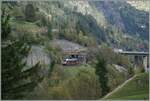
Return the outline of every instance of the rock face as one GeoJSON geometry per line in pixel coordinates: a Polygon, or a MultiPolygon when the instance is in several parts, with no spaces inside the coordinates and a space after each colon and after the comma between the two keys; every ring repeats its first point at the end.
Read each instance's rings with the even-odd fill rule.
{"type": "Polygon", "coordinates": [[[133,6],[137,9],[149,12],[149,2],[150,4],[149,0],[127,0],[127,3],[131,4],[133,6]]]}
{"type": "Polygon", "coordinates": [[[127,70],[122,66],[118,66],[120,65],[113,64],[114,67],[120,72],[127,72],[127,70]]]}
{"type": "Polygon", "coordinates": [[[50,62],[50,58],[48,54],[44,51],[44,47],[42,46],[32,46],[28,56],[27,59],[27,67],[29,68],[33,66],[39,62],[40,62],[40,63],[42,66],[43,72],[44,74],[47,73],[47,72],[49,68],[50,62]]]}
{"type": "MultiPolygon", "coordinates": [[[[44,46],[38,45],[35,46],[34,44],[32,47],[31,45],[31,49],[28,55],[26,60],[27,64],[28,69],[29,68],[33,66],[39,62],[41,63],[39,64],[43,65],[41,66],[45,68],[42,68],[48,70],[49,68],[49,64],[50,66],[51,60],[49,54],[45,52],[47,51],[44,50],[44,46]]],[[[76,43],[74,43],[70,41],[62,39],[63,40],[56,39],[52,41],[52,43],[53,45],[58,47],[63,51],[73,51],[83,49],[84,47],[76,43]]]]}
{"type": "Polygon", "coordinates": [[[113,2],[107,1],[101,1],[103,2],[96,1],[98,2],[94,2],[97,9],[101,12],[102,11],[106,19],[111,19],[112,21],[112,22],[110,21],[111,24],[113,21],[114,25],[118,27],[119,29],[124,31],[125,29],[125,27],[120,14],[119,11],[116,11],[118,10],[113,7],[113,2]]]}
{"type": "Polygon", "coordinates": [[[107,1],[98,1],[92,2],[98,10],[99,12],[103,12],[104,15],[108,22],[113,25],[124,33],[127,33],[132,36],[140,36],[141,40],[143,37],[143,39],[148,40],[147,38],[149,37],[148,34],[148,28],[149,26],[147,22],[148,20],[148,12],[145,10],[141,11],[143,10],[136,9],[142,6],[146,9],[146,1],[140,2],[132,1],[121,1],[123,2],[115,1],[109,1],[105,0],[107,1]]]}
{"type": "Polygon", "coordinates": [[[63,51],[73,51],[83,49],[84,47],[76,43],[74,43],[70,41],[62,39],[63,40],[57,40],[57,39],[53,41],[53,44],[58,45],[56,46],[61,47],[59,48],[63,51]]]}

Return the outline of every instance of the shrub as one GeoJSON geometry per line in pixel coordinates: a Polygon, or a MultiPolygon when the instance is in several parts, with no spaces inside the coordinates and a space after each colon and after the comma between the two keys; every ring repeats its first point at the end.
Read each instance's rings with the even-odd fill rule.
{"type": "Polygon", "coordinates": [[[78,75],[75,77],[69,80],[65,83],[65,86],[69,93],[72,99],[79,100],[93,100],[98,99],[101,95],[101,89],[98,87],[100,87],[99,84],[98,79],[95,74],[91,73],[89,73],[89,72],[85,70],[86,71],[80,71],[78,75]]]}

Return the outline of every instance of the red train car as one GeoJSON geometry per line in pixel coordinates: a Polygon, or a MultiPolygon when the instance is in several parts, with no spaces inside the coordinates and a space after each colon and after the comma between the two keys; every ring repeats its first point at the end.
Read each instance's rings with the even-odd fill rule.
{"type": "Polygon", "coordinates": [[[62,63],[64,65],[75,65],[79,64],[79,60],[76,58],[66,58],[68,59],[64,59],[62,63]]]}

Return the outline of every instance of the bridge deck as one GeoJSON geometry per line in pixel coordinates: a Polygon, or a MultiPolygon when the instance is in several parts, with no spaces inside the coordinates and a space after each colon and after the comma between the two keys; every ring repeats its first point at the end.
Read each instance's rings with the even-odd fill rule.
{"type": "Polygon", "coordinates": [[[144,55],[149,55],[149,52],[143,52],[131,51],[122,51],[118,53],[129,55],[141,55],[146,56],[144,55]]]}

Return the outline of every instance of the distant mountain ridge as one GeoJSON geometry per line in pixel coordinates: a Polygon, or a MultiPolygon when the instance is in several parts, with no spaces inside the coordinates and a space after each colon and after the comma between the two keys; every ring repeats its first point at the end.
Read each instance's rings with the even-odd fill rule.
{"type": "Polygon", "coordinates": [[[149,16],[148,12],[144,11],[141,11],[135,8],[126,2],[121,2],[117,1],[117,2],[106,1],[102,1],[100,2],[96,2],[94,3],[97,8],[101,13],[102,10],[108,22],[114,25],[125,33],[127,33],[132,36],[134,35],[136,36],[140,36],[140,37],[148,40],[148,32],[149,34],[148,29],[149,28],[148,21],[148,16],[149,16]]]}

